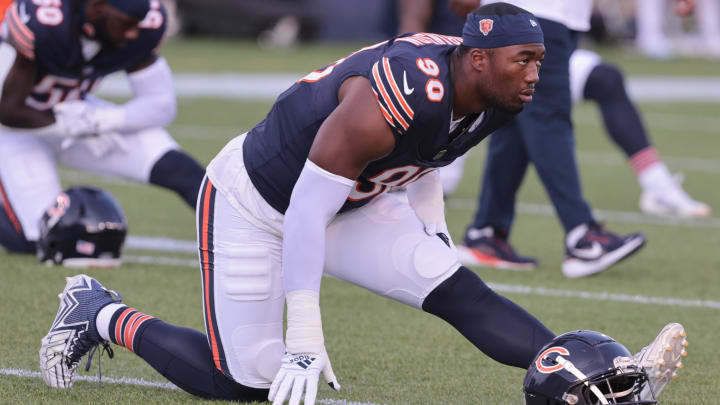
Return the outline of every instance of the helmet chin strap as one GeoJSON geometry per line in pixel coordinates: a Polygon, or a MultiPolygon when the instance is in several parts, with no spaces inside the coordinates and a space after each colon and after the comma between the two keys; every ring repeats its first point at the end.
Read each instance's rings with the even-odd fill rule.
{"type": "Polygon", "coordinates": [[[563,368],[572,374],[577,378],[581,380],[584,380],[584,384],[592,391],[599,400],[601,404],[605,405],[609,404],[605,396],[595,384],[589,384],[588,377],[584,375],[581,371],[574,366],[572,362],[559,355],[554,359],[557,363],[563,366],[563,368]]]}

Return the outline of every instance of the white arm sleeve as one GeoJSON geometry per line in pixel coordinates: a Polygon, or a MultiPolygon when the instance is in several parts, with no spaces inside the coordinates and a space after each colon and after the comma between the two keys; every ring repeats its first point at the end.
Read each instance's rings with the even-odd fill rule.
{"type": "Polygon", "coordinates": [[[174,90],[171,71],[165,59],[161,57],[148,67],[128,74],[129,81],[135,95],[130,101],[118,106],[97,108],[96,117],[100,133],[109,132],[134,132],[148,128],[165,126],[172,122],[176,114],[176,98],[174,90]]]}
{"type": "Polygon", "coordinates": [[[319,167],[310,160],[306,160],[305,165],[293,189],[289,205],[285,215],[283,228],[282,268],[284,286],[286,292],[301,290],[319,291],[324,264],[326,227],[345,202],[354,184],[354,181],[331,173],[319,167]]]}

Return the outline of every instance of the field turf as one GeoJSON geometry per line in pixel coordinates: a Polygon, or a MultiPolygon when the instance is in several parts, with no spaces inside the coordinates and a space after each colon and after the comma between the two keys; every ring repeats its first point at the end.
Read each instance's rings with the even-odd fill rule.
{"type": "MultiPolygon", "coordinates": [[[[618,150],[608,141],[594,105],[580,105],[575,110],[577,149],[585,196],[611,229],[619,232],[644,231],[649,244],[634,257],[598,276],[577,280],[565,279],[560,272],[563,232],[532,169],[523,186],[512,242],[520,252],[538,257],[542,266],[534,272],[507,272],[489,269],[476,269],[483,279],[504,288],[511,286],[537,287],[528,294],[513,292],[505,294],[531,312],[557,333],[582,328],[601,330],[626,345],[633,353],[649,342],[666,323],[676,321],[684,323],[691,343],[678,380],[668,386],[661,396],[661,404],[720,404],[717,370],[720,366],[720,302],[720,169],[719,104],[669,102],[640,104],[656,146],[673,171],[681,171],[686,175],[685,187],[692,195],[716,208],[713,219],[702,221],[664,221],[638,213],[639,189],[633,174],[618,150]],[[618,301],[618,297],[635,296],[661,298],[651,303],[618,301]]],[[[488,359],[445,323],[426,314],[333,279],[325,279],[322,291],[323,316],[327,348],[343,389],[338,394],[323,385],[318,396],[327,404],[359,403],[378,404],[521,404],[523,370],[502,366],[488,359]]],[[[64,278],[78,271],[37,264],[35,258],[0,254],[0,404],[57,404],[204,403],[181,391],[158,387],[78,381],[72,390],[48,389],[38,377],[20,377],[12,374],[38,372],[38,347],[57,310],[57,295],[64,287],[64,278]]],[[[191,266],[127,263],[117,270],[87,270],[109,288],[117,290],[128,304],[171,323],[203,329],[199,271],[191,266]]],[[[165,51],[176,72],[256,71],[303,72],[323,65],[355,49],[355,45],[314,46],[285,52],[262,52],[246,43],[194,40],[169,42],[165,51]]],[[[108,189],[121,203],[129,219],[131,235],[194,240],[194,214],[171,193],[158,189],[62,169],[64,185],[90,184],[108,189]]],[[[178,118],[168,129],[184,147],[205,165],[230,138],[262,119],[269,106],[267,102],[180,99],[178,118]]],[[[459,190],[447,203],[447,216],[452,235],[458,240],[472,217],[485,151],[482,145],[473,152],[459,190]]],[[[688,60],[665,65],[609,50],[606,54],[633,74],[640,74],[644,66],[654,74],[704,75],[710,65],[715,73],[719,64],[688,60]]],[[[103,359],[103,377],[166,381],[130,351],[116,347],[114,360],[103,359]]],[[[196,260],[194,254],[127,249],[127,257],[196,260]]],[[[80,367],[78,375],[95,375],[95,360],[90,373],[80,367]]]]}

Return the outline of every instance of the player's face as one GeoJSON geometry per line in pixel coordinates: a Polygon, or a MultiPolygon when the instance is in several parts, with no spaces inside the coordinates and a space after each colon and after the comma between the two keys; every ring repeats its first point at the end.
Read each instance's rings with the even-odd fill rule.
{"type": "Polygon", "coordinates": [[[139,30],[138,25],[140,21],[136,18],[128,15],[117,9],[108,5],[106,8],[104,18],[96,28],[98,35],[103,42],[108,43],[116,47],[123,47],[128,40],[132,40],[137,38],[139,34],[139,30]]]}
{"type": "Polygon", "coordinates": [[[526,103],[532,101],[535,85],[539,80],[539,72],[542,61],[545,55],[545,46],[541,43],[528,44],[508,46],[494,49],[489,61],[489,68],[488,73],[490,77],[488,89],[484,89],[490,94],[490,101],[495,106],[513,112],[520,112],[526,103]]]}

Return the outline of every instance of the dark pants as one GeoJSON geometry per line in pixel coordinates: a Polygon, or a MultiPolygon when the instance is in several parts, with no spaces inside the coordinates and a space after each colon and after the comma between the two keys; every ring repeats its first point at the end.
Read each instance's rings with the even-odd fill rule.
{"type": "Polygon", "coordinates": [[[571,119],[571,100],[569,84],[569,59],[577,44],[577,33],[556,22],[539,19],[545,37],[546,57],[542,65],[533,100],[511,123],[495,132],[491,137],[478,208],[473,226],[479,228],[490,225],[509,232],[514,218],[516,194],[521,184],[529,162],[533,164],[553,204],[566,232],[578,225],[593,219],[589,205],[583,200],[577,166],[574,154],[574,140],[571,119]]]}

